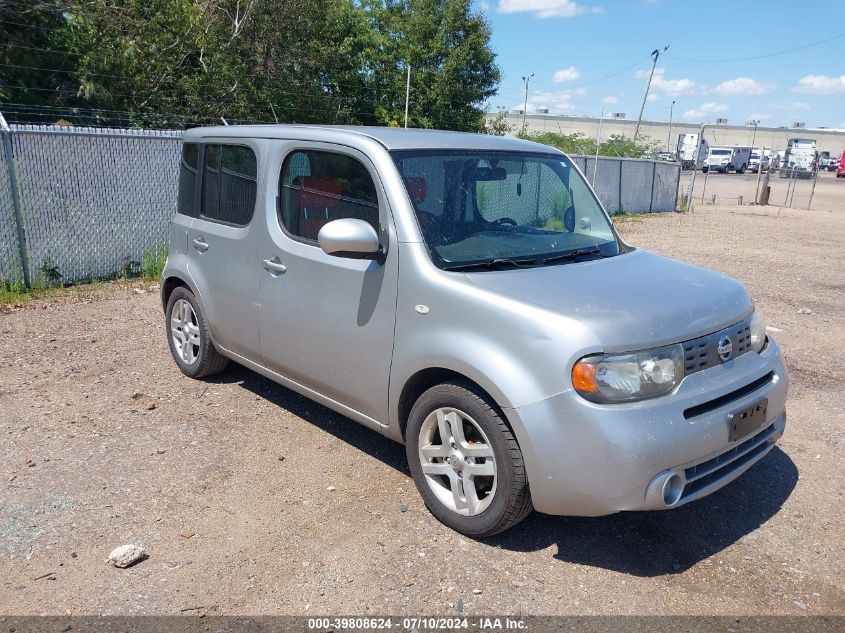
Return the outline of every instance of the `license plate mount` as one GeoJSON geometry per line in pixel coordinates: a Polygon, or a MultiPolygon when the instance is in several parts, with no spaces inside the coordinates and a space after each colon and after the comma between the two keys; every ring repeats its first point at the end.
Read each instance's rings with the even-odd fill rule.
{"type": "Polygon", "coordinates": [[[729,441],[732,442],[744,437],[765,424],[768,405],[768,399],[762,399],[749,406],[732,414],[729,420],[729,441]]]}

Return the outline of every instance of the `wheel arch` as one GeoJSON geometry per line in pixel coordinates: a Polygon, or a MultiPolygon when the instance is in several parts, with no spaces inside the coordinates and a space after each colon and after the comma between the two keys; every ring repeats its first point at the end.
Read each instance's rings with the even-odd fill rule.
{"type": "Polygon", "coordinates": [[[430,388],[436,385],[452,381],[461,381],[469,383],[488,399],[506,425],[510,427],[510,423],[503,411],[500,402],[478,381],[467,375],[456,370],[444,367],[429,367],[417,371],[407,379],[403,385],[397,403],[396,410],[399,432],[404,442],[409,417],[413,406],[422,394],[430,388]]]}
{"type": "Polygon", "coordinates": [[[193,290],[188,282],[181,277],[176,275],[170,275],[162,280],[161,285],[161,297],[162,309],[166,310],[169,299],[175,289],[181,286],[189,289],[196,297],[196,294],[193,290]]]}

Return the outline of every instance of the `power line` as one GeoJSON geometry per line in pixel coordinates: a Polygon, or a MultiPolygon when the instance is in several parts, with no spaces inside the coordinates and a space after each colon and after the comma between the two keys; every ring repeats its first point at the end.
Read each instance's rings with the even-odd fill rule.
{"type": "Polygon", "coordinates": [[[15,48],[34,51],[50,53],[61,55],[68,55],[77,57],[82,56],[82,54],[64,50],[59,50],[46,48],[27,46],[14,44],[7,42],[0,42],[0,46],[15,48]]]}
{"type": "Polygon", "coordinates": [[[727,63],[743,61],[748,61],[767,58],[795,52],[803,50],[839,39],[845,37],[845,32],[832,37],[810,43],[797,47],[759,55],[724,59],[698,59],[679,57],[672,54],[672,58],[680,61],[698,63],[727,63]]]}

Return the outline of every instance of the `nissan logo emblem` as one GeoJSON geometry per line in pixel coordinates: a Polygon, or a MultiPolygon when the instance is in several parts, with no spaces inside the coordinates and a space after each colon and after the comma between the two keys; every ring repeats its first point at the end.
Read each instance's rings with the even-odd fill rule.
{"type": "Polygon", "coordinates": [[[721,337],[718,343],[717,351],[720,359],[724,362],[730,359],[732,355],[732,343],[730,338],[726,335],[721,337]]]}

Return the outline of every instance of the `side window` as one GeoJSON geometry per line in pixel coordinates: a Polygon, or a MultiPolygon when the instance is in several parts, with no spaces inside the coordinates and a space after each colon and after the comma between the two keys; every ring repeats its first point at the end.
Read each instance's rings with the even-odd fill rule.
{"type": "Polygon", "coordinates": [[[177,211],[179,214],[196,217],[195,198],[195,191],[196,183],[199,145],[194,143],[184,143],[182,151],[182,155],[180,163],[180,170],[178,196],[177,211]]]}
{"type": "Polygon", "coordinates": [[[329,221],[345,218],[355,218],[368,221],[378,233],[380,228],[378,202],[375,185],[367,169],[362,163],[351,156],[322,151],[301,150],[293,152],[286,158],[282,167],[279,196],[279,221],[286,231],[293,236],[307,241],[316,242],[319,231],[329,221]]]}
{"type": "Polygon", "coordinates": [[[239,226],[249,225],[254,212],[257,193],[257,163],[255,155],[251,148],[234,145],[207,145],[205,149],[202,202],[202,218],[239,226]]]}

